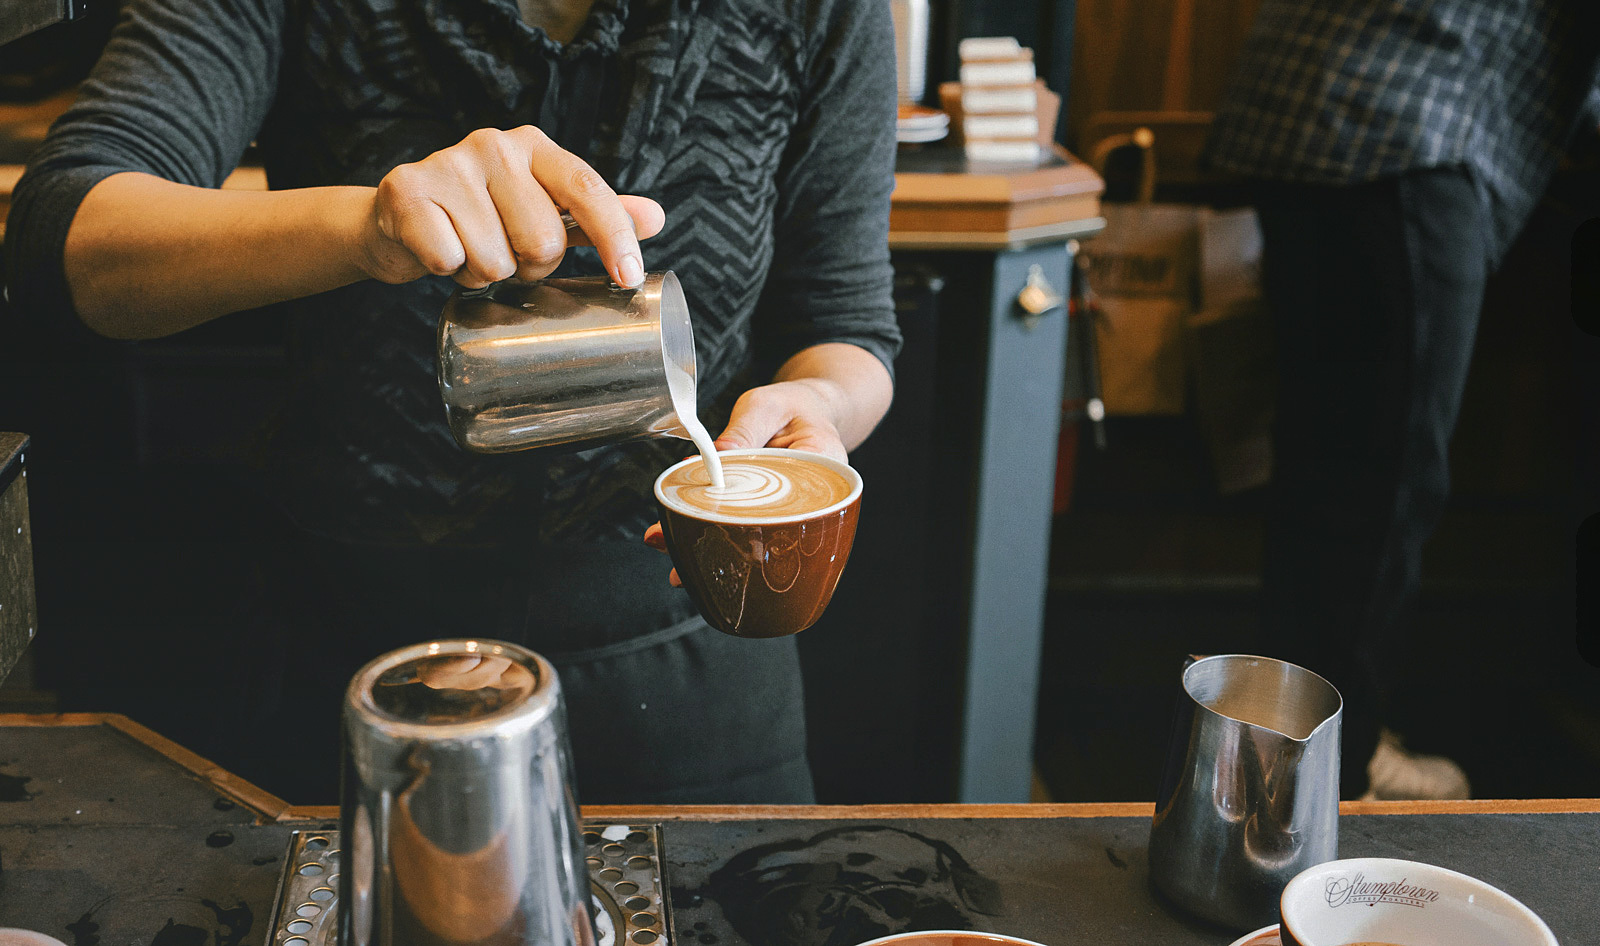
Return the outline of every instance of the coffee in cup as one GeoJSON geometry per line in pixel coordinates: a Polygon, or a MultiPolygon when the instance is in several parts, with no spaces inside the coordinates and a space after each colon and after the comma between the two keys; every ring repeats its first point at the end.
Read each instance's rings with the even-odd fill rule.
{"type": "Polygon", "coordinates": [[[713,486],[701,457],[692,457],[667,469],[654,486],[667,546],[682,583],[708,624],[730,634],[743,637],[774,637],[792,634],[811,626],[825,610],[847,562],[854,536],[862,489],[861,477],[848,464],[809,452],[778,448],[755,448],[720,453],[725,480],[721,488],[713,486]]]}

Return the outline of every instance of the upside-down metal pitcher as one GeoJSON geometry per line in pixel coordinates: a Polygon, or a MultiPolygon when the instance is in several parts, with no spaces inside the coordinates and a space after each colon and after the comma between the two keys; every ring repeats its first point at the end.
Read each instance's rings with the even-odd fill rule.
{"type": "Polygon", "coordinates": [[[341,811],[342,867],[339,880],[338,946],[594,946],[589,880],[579,826],[562,696],[554,670],[542,657],[515,645],[489,640],[449,640],[414,645],[379,657],[358,672],[348,689],[344,711],[345,752],[341,811]]]}
{"type": "Polygon", "coordinates": [[[1175,904],[1194,914],[1241,930],[1270,924],[1277,915],[1279,894],[1290,879],[1308,867],[1336,858],[1342,702],[1338,691],[1322,677],[1296,665],[1269,658],[1243,655],[1217,655],[1193,661],[1183,672],[1182,689],[1150,836],[1149,859],[1152,882],[1175,904]]]}

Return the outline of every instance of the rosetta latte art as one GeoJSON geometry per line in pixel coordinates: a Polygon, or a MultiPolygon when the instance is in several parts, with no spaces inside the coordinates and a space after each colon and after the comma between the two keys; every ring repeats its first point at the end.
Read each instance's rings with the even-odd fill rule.
{"type": "Polygon", "coordinates": [[[726,457],[721,460],[726,484],[720,488],[711,485],[703,464],[692,464],[674,471],[662,484],[662,493],[668,501],[689,510],[723,518],[767,518],[803,515],[821,510],[845,500],[853,489],[847,478],[827,466],[791,457],[776,456],[726,457]]]}

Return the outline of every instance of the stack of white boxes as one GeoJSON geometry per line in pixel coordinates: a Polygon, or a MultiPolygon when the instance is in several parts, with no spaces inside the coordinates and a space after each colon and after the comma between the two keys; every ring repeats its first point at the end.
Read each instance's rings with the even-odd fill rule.
{"type": "Polygon", "coordinates": [[[1040,157],[1037,87],[1032,50],[1020,46],[1014,38],[967,38],[959,44],[962,132],[967,159],[977,162],[1036,163],[1040,157]]]}

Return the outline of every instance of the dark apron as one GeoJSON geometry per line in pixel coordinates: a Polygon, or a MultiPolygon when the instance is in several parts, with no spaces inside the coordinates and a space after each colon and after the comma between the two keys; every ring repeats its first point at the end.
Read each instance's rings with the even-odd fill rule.
{"type": "Polygon", "coordinates": [[[745,641],[710,629],[695,613],[684,592],[667,584],[669,558],[639,543],[607,543],[534,552],[447,548],[384,548],[352,545],[302,534],[284,543],[265,577],[267,587],[238,642],[248,684],[222,697],[213,717],[197,719],[196,748],[223,766],[296,804],[330,803],[337,798],[338,716],[345,685],[360,666],[381,653],[407,644],[448,637],[496,638],[526,645],[554,663],[565,695],[581,803],[807,803],[814,799],[806,753],[800,668],[793,638],[745,641]]]}

